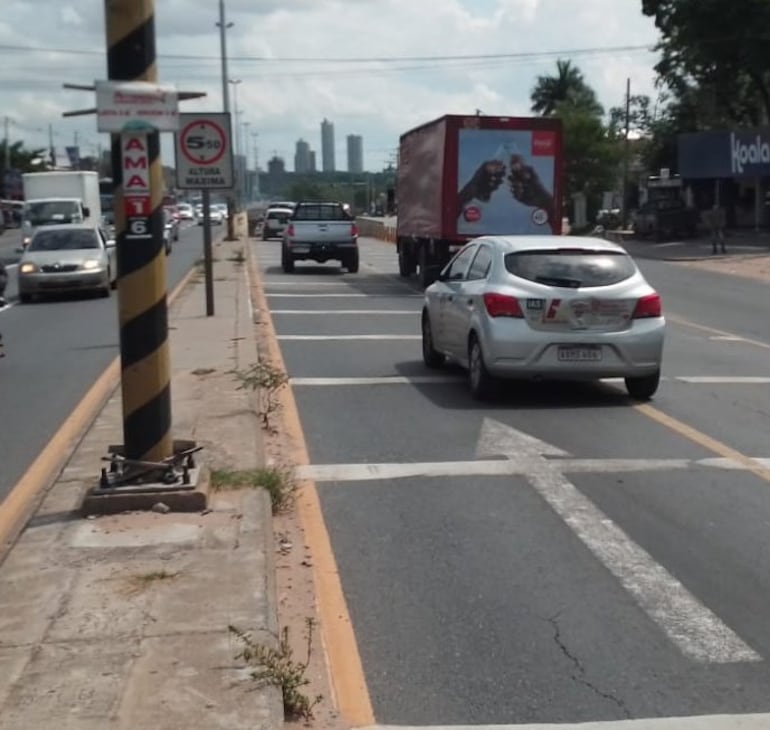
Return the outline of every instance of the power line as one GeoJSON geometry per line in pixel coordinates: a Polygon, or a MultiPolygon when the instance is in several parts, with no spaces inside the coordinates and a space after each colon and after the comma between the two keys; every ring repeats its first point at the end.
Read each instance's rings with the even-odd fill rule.
{"type": "MultiPolygon", "coordinates": [[[[556,56],[578,56],[588,54],[614,55],[623,53],[645,51],[654,53],[654,46],[648,44],[564,49],[545,51],[525,51],[513,53],[491,53],[487,54],[371,57],[283,57],[245,56],[230,55],[228,60],[242,62],[275,63],[324,63],[353,64],[366,63],[433,62],[489,60],[524,59],[548,58],[556,56]]],[[[0,52],[6,51],[87,56],[104,56],[104,50],[41,47],[5,44],[0,44],[0,52]]],[[[220,62],[220,56],[212,56],[188,54],[158,54],[159,59],[189,60],[199,63],[203,61],[220,62]]]]}

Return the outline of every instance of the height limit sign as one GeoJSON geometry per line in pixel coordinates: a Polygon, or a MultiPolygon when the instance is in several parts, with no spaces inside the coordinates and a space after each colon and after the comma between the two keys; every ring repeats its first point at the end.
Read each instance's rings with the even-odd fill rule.
{"type": "Polygon", "coordinates": [[[206,190],[225,190],[233,188],[233,168],[230,121],[230,113],[181,113],[179,117],[179,131],[175,136],[177,187],[181,189],[206,190]]]}

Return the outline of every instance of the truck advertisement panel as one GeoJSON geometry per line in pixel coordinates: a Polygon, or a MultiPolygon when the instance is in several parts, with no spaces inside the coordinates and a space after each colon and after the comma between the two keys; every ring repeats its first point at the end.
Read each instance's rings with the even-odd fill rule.
{"type": "Polygon", "coordinates": [[[542,129],[495,129],[463,128],[458,130],[457,166],[456,231],[458,235],[474,236],[483,235],[548,234],[559,233],[561,228],[556,193],[556,174],[559,151],[557,131],[542,129]]]}

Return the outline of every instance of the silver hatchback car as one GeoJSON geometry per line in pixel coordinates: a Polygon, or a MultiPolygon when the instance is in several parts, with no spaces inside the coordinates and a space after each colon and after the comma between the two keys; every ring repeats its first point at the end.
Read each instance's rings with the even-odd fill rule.
{"type": "Polygon", "coordinates": [[[440,367],[448,357],[468,369],[471,393],[480,400],[492,396],[496,378],[583,380],[623,377],[630,396],[641,401],[651,398],[658,388],[665,331],[660,295],[647,283],[631,257],[617,244],[594,238],[552,236],[491,236],[472,240],[455,256],[426,291],[422,320],[422,344],[424,363],[430,368],[440,367]]]}

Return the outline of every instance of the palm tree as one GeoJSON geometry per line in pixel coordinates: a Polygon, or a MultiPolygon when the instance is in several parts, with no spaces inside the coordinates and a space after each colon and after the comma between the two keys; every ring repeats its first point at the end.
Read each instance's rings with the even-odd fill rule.
{"type": "Polygon", "coordinates": [[[536,84],[531,94],[532,111],[542,116],[551,116],[555,114],[560,106],[566,104],[586,111],[601,117],[603,109],[596,98],[594,90],[587,85],[581,72],[570,60],[564,60],[558,59],[556,75],[542,75],[537,78],[536,84]]]}

